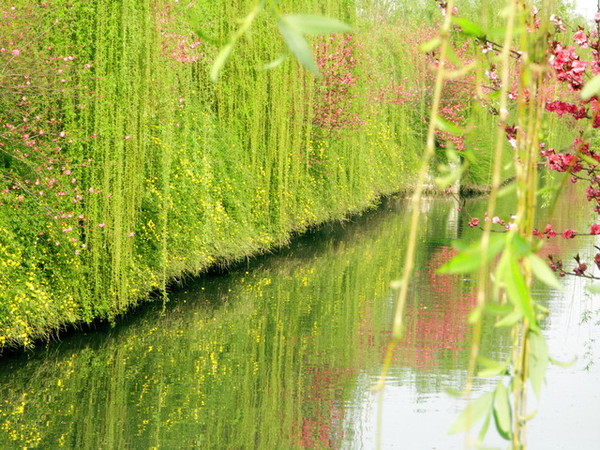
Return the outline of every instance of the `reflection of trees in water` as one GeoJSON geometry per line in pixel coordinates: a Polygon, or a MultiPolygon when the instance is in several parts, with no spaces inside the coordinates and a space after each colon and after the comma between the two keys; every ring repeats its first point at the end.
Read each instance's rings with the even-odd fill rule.
{"type": "MultiPolygon", "coordinates": [[[[358,388],[359,373],[378,373],[390,323],[392,304],[389,282],[399,274],[408,217],[405,200],[392,199],[384,205],[388,213],[372,213],[302,238],[276,256],[259,258],[253,265],[211,278],[203,278],[174,297],[161,313],[156,305],[124,325],[86,340],[78,336],[52,352],[20,363],[20,367],[0,373],[0,388],[0,403],[20,406],[22,397],[26,414],[0,413],[0,422],[39,437],[40,446],[53,448],[62,434],[84,447],[100,439],[138,448],[161,445],[248,448],[259,444],[271,449],[311,443],[318,448],[338,447],[346,439],[342,423],[349,421],[347,407],[358,388]],[[66,421],[73,426],[64,430],[66,421]]],[[[442,375],[463,364],[461,349],[467,330],[464,318],[469,307],[467,283],[434,273],[451,255],[447,226],[451,201],[436,199],[423,223],[422,238],[427,244],[419,248],[416,264],[422,268],[413,303],[407,305],[407,334],[401,349],[399,365],[409,365],[420,378],[423,369],[434,369],[442,375]]],[[[26,445],[26,439],[12,441],[0,433],[0,447],[20,442],[26,445]]]]}
{"type": "Polygon", "coordinates": [[[412,302],[407,303],[406,316],[406,330],[397,352],[403,364],[419,369],[448,368],[448,359],[457,361],[459,352],[463,348],[469,331],[467,316],[475,303],[475,295],[470,286],[465,284],[457,275],[440,274],[436,272],[438,268],[457,254],[456,250],[446,247],[437,248],[419,274],[412,302]]]}
{"type": "Polygon", "coordinates": [[[348,397],[344,390],[344,386],[350,385],[358,372],[358,368],[339,368],[325,365],[308,367],[303,371],[308,380],[305,407],[294,435],[300,438],[296,440],[292,438],[293,444],[298,445],[302,448],[339,448],[344,439],[343,426],[345,413],[344,402],[340,399],[348,397]]]}

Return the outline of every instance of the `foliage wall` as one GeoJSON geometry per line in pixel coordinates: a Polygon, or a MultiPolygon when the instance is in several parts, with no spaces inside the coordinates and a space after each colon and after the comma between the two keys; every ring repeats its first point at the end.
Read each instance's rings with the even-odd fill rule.
{"type": "Polygon", "coordinates": [[[165,0],[109,0],[32,2],[20,0],[0,13],[0,346],[31,344],[31,340],[69,323],[89,322],[95,318],[112,319],[152,291],[164,291],[168,280],[201,271],[211,265],[238,259],[286,242],[291,234],[323,221],[338,219],[372,205],[379,196],[410,186],[412,168],[416,167],[423,126],[421,115],[424,102],[389,97],[393,89],[419,82],[420,69],[404,65],[391,71],[399,45],[372,38],[375,26],[357,16],[354,2],[345,0],[286,2],[288,10],[326,14],[358,25],[354,34],[314,38],[314,52],[324,77],[317,79],[289,58],[275,70],[256,70],[279,55],[284,48],[272,19],[262,16],[235,50],[218,83],[209,82],[209,68],[219,48],[254,2],[200,0],[191,5],[165,0]]]}

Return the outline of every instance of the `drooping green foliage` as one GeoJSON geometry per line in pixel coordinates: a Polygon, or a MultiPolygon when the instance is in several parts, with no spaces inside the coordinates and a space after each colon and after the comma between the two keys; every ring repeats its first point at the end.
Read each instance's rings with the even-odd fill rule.
{"type": "Polygon", "coordinates": [[[164,290],[168,280],[201,271],[212,264],[234,260],[286,242],[290,234],[368,207],[380,196],[409,186],[420,146],[422,102],[399,105],[377,94],[392,81],[406,82],[389,73],[389,59],[371,56],[388,52],[384,43],[367,39],[377,25],[356,17],[356,7],[353,1],[287,2],[283,13],[325,14],[355,25],[355,33],[312,38],[315,60],[324,77],[319,80],[289,57],[275,70],[259,70],[267,63],[278,58],[286,44],[274,34],[276,24],[261,16],[229,57],[216,84],[210,81],[210,64],[254,2],[205,1],[186,6],[176,2],[131,0],[76,2],[57,0],[40,4],[21,0],[0,15],[2,30],[0,61],[0,125],[2,194],[0,198],[0,346],[27,344],[61,325],[101,318],[114,318],[153,290],[164,290]]]}

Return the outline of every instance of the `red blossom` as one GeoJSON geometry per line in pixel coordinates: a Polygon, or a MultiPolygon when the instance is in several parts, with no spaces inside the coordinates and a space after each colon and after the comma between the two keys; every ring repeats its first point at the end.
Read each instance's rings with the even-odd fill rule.
{"type": "Polygon", "coordinates": [[[583,262],[580,263],[579,262],[577,267],[573,269],[573,271],[575,274],[580,276],[584,274],[587,269],[587,264],[583,262]]]}
{"type": "Polygon", "coordinates": [[[479,224],[479,219],[477,218],[473,218],[469,221],[468,226],[472,228],[474,227],[477,227],[479,224]]]}
{"type": "Polygon", "coordinates": [[[580,28],[573,36],[574,42],[582,48],[587,48],[589,44],[587,34],[580,28]]]}
{"type": "Polygon", "coordinates": [[[587,118],[587,112],[585,107],[577,107],[576,105],[567,103],[560,101],[555,101],[546,103],[546,110],[552,112],[556,112],[561,118],[563,114],[570,114],[576,119],[580,119],[587,118]]]}
{"type": "Polygon", "coordinates": [[[576,53],[574,47],[572,46],[565,48],[558,42],[554,42],[551,55],[549,59],[550,65],[555,69],[557,80],[567,82],[572,90],[580,90],[584,84],[583,74],[588,64],[588,61],[582,61],[576,53]]]}
{"type": "Polygon", "coordinates": [[[356,44],[352,35],[347,34],[343,35],[332,35],[317,44],[316,49],[316,61],[322,76],[317,87],[317,97],[315,103],[315,114],[312,123],[317,127],[328,131],[359,127],[363,122],[353,107],[353,87],[358,83],[358,76],[354,73],[358,61],[355,57],[356,44]]]}
{"type": "Polygon", "coordinates": [[[553,230],[553,226],[550,224],[549,224],[545,227],[544,231],[544,235],[548,238],[552,238],[556,236],[557,235],[556,231],[553,230]]]}

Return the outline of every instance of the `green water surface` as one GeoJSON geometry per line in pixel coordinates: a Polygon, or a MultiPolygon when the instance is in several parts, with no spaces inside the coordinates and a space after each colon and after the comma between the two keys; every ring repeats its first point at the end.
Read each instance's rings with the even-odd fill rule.
{"type": "MultiPolygon", "coordinates": [[[[172,294],[170,303],[144,306],[113,327],[100,325],[95,330],[64,336],[56,341],[20,355],[6,355],[0,361],[0,449],[21,447],[96,449],[188,448],[263,449],[312,448],[374,448],[378,432],[383,448],[464,448],[465,436],[447,436],[447,430],[466,403],[445,393],[448,388],[460,389],[465,379],[471,334],[465,318],[475,302],[469,277],[436,274],[436,269],[455,253],[450,244],[454,238],[475,239],[479,232],[465,226],[470,217],[453,199],[431,199],[424,202],[415,282],[406,312],[406,335],[396,352],[383,397],[383,420],[377,421],[378,398],[371,390],[381,370],[382,355],[389,337],[394,297],[389,283],[400,275],[410,211],[406,199],[386,200],[381,208],[345,223],[327,226],[296,239],[290,247],[240,264],[229,271],[200,277],[172,294]]],[[[538,422],[532,426],[531,448],[563,448],[548,445],[552,429],[572,416],[559,402],[565,399],[565,385],[572,389],[568,402],[580,415],[575,419],[581,428],[579,449],[600,441],[597,429],[588,424],[600,414],[599,401],[581,407],[577,395],[598,400],[599,370],[582,370],[585,357],[579,365],[548,374],[558,380],[552,385],[538,422]],[[576,386],[588,385],[587,394],[576,386]]],[[[567,306],[587,295],[572,285],[569,295],[551,293],[539,287],[537,291],[554,313],[544,324],[552,349],[559,347],[560,356],[572,356],[583,347],[597,349],[596,330],[564,348],[565,336],[578,328],[580,314],[567,306]],[[576,325],[561,325],[557,335],[551,325],[571,315],[576,325]]],[[[491,357],[503,357],[510,351],[507,334],[486,325],[481,352],[491,357]]],[[[469,213],[482,214],[484,202],[469,202],[469,213]]],[[[476,393],[495,382],[476,379],[476,393]]],[[[492,435],[490,443],[506,449],[507,444],[492,435]]],[[[565,207],[562,214],[572,219],[574,211],[565,207]]],[[[509,215],[511,203],[506,201],[504,212],[509,215]]]]}

